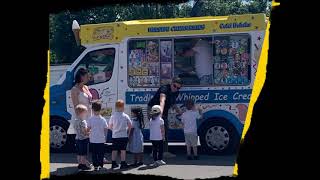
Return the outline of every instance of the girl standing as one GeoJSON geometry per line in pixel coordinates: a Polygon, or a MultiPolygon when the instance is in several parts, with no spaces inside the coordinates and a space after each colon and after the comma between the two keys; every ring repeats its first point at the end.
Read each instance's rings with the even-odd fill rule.
{"type": "Polygon", "coordinates": [[[131,110],[132,120],[132,128],[130,132],[129,139],[129,151],[134,154],[134,166],[139,166],[143,165],[143,137],[142,130],[145,126],[144,124],[144,120],[141,108],[134,108],[131,110]]]}
{"type": "Polygon", "coordinates": [[[166,164],[163,160],[163,141],[165,138],[164,121],[161,117],[161,108],[159,105],[155,105],[151,108],[150,115],[151,116],[150,123],[150,139],[152,143],[153,148],[152,149],[153,153],[153,157],[154,161],[153,166],[161,165],[165,165],[166,164]]]}

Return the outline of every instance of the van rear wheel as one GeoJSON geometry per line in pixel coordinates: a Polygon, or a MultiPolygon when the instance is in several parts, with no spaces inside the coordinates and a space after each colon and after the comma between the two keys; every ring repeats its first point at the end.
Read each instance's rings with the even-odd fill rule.
{"type": "Polygon", "coordinates": [[[202,125],[201,125],[199,133],[201,146],[202,150],[204,150],[206,154],[219,155],[223,155],[235,153],[238,149],[238,146],[240,142],[240,137],[237,132],[235,128],[228,120],[221,118],[213,118],[215,119],[210,119],[202,125]]]}
{"type": "Polygon", "coordinates": [[[74,151],[75,147],[74,141],[75,137],[76,136],[67,134],[68,126],[69,128],[69,123],[64,120],[55,117],[51,117],[50,120],[50,151],[53,152],[59,153],[62,152],[70,152],[74,151]]]}

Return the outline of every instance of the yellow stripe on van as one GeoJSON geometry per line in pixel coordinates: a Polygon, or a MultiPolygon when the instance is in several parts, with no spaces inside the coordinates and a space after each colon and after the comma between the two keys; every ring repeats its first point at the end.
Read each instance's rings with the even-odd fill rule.
{"type": "Polygon", "coordinates": [[[80,34],[81,44],[85,46],[87,45],[119,43],[126,38],[131,37],[143,37],[184,35],[209,34],[216,33],[237,32],[260,31],[266,29],[266,19],[265,14],[248,14],[246,15],[216,16],[197,17],[187,18],[158,19],[144,20],[138,20],[128,21],[109,23],[93,24],[81,25],[80,34]]]}

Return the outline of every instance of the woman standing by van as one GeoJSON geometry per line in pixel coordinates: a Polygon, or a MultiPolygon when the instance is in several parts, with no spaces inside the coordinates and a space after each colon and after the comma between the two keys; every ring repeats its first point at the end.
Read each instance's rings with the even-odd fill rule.
{"type": "Polygon", "coordinates": [[[85,105],[88,109],[88,115],[87,120],[92,114],[91,105],[92,95],[89,90],[88,86],[86,86],[89,80],[89,74],[87,70],[83,68],[80,68],[77,72],[75,78],[75,84],[71,90],[71,96],[73,104],[74,108],[75,107],[79,104],[81,104],[85,105]]]}
{"type": "MultiPolygon", "coordinates": [[[[71,96],[74,109],[76,112],[76,107],[80,104],[85,106],[87,110],[86,117],[83,117],[82,121],[83,120],[86,122],[92,115],[91,105],[92,95],[89,90],[89,88],[84,84],[88,83],[89,79],[89,74],[87,70],[83,68],[81,68],[76,72],[75,79],[75,85],[72,87],[71,92],[71,96]]],[[[73,127],[72,126],[74,118],[73,117],[71,122],[70,120],[70,124],[69,129],[73,127]]],[[[88,167],[91,167],[91,165],[88,160],[86,163],[87,168],[88,167]]],[[[87,144],[87,151],[89,147],[87,144]]],[[[77,114],[77,112],[74,113],[77,114]]]]}
{"type": "MultiPolygon", "coordinates": [[[[86,106],[88,110],[87,119],[85,120],[88,120],[92,115],[91,100],[92,102],[92,95],[89,90],[88,86],[85,85],[89,82],[89,73],[86,69],[82,68],[80,68],[77,72],[75,78],[75,84],[71,90],[71,96],[74,107],[75,107],[79,104],[82,104],[86,106]]],[[[104,159],[104,163],[111,163],[105,157],[104,159]]]]}

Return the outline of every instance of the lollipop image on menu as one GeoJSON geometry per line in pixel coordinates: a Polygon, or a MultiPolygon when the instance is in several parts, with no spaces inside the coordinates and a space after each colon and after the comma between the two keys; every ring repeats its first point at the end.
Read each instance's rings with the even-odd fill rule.
{"type": "Polygon", "coordinates": [[[241,54],[245,52],[246,52],[246,47],[245,46],[241,46],[239,49],[239,53],[241,54]]]}
{"type": "Polygon", "coordinates": [[[241,56],[241,60],[247,62],[249,59],[249,54],[247,53],[242,53],[241,56]]]}
{"type": "Polygon", "coordinates": [[[235,49],[237,49],[239,46],[239,42],[235,41],[236,40],[231,40],[229,45],[231,45],[229,46],[235,49]]]}
{"type": "Polygon", "coordinates": [[[214,40],[214,44],[217,46],[220,46],[221,42],[220,40],[214,40]]]}
{"type": "Polygon", "coordinates": [[[221,57],[219,56],[215,56],[214,58],[214,62],[220,62],[221,61],[221,57]]]}
{"type": "Polygon", "coordinates": [[[227,62],[233,62],[234,60],[234,56],[228,56],[227,60],[229,61],[227,62]]]}
{"type": "Polygon", "coordinates": [[[221,50],[221,54],[224,55],[226,55],[228,53],[228,49],[226,48],[222,48],[221,50]]]}
{"type": "Polygon", "coordinates": [[[247,39],[244,39],[244,38],[240,40],[240,44],[243,46],[247,46],[248,44],[248,43],[247,39]]]}
{"type": "Polygon", "coordinates": [[[227,47],[228,45],[228,41],[227,40],[223,40],[221,44],[222,47],[227,47]]]}
{"type": "Polygon", "coordinates": [[[229,51],[229,55],[231,56],[235,55],[236,51],[236,49],[234,48],[230,48],[229,51]]]}
{"type": "Polygon", "coordinates": [[[235,61],[240,61],[241,57],[239,53],[236,53],[235,56],[234,60],[235,58],[235,61]]]}

